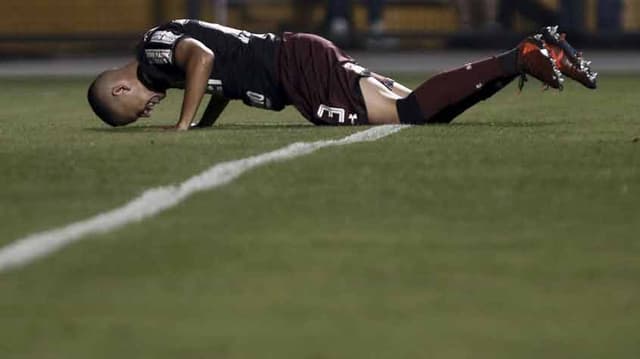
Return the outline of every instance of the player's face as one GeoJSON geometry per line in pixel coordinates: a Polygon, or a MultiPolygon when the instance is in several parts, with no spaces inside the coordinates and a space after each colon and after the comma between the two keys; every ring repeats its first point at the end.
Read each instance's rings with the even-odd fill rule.
{"type": "Polygon", "coordinates": [[[156,105],[165,97],[165,93],[161,92],[155,92],[148,89],[138,81],[133,81],[126,84],[121,84],[112,91],[117,95],[119,103],[119,115],[127,124],[135,121],[140,118],[149,118],[156,105]]]}
{"type": "Polygon", "coordinates": [[[156,105],[167,95],[163,92],[156,92],[149,90],[144,86],[140,86],[141,88],[140,95],[138,99],[137,108],[136,107],[138,117],[147,118],[151,117],[151,114],[156,105]]]}

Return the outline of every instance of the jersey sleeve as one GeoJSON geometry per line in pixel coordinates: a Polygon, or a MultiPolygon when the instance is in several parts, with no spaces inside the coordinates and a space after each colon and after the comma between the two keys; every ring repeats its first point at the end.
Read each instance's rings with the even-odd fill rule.
{"type": "Polygon", "coordinates": [[[188,37],[188,36],[175,30],[155,29],[146,34],[141,51],[141,55],[146,62],[151,65],[175,65],[175,48],[180,41],[188,37]]]}

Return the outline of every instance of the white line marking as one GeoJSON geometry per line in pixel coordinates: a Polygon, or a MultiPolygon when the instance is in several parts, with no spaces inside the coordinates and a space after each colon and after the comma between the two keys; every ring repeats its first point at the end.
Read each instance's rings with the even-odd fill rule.
{"type": "Polygon", "coordinates": [[[91,234],[108,232],[122,227],[130,223],[144,220],[176,205],[195,193],[215,188],[229,183],[247,171],[266,164],[306,155],[325,147],[346,145],[352,143],[374,141],[397,132],[409,126],[397,125],[385,125],[359,132],[338,140],[330,140],[294,143],[280,149],[243,159],[220,163],[179,184],[159,187],[147,190],[138,197],[120,207],[84,220],[62,227],[26,236],[0,248],[0,272],[29,264],[91,234]]]}

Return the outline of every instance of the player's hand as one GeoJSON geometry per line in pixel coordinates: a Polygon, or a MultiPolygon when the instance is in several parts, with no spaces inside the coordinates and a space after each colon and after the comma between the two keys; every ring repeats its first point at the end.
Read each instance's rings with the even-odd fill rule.
{"type": "Polygon", "coordinates": [[[176,124],[174,127],[175,130],[180,131],[184,131],[189,130],[190,126],[191,128],[192,119],[188,118],[181,118],[176,124]]]}

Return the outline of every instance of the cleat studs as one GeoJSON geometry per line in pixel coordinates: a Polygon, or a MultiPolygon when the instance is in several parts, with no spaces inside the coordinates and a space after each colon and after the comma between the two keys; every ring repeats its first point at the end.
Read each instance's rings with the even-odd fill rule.
{"type": "Polygon", "coordinates": [[[558,33],[558,26],[556,25],[554,26],[548,26],[544,28],[544,35],[551,38],[551,40],[558,41],[560,40],[560,36],[558,33]]]}

